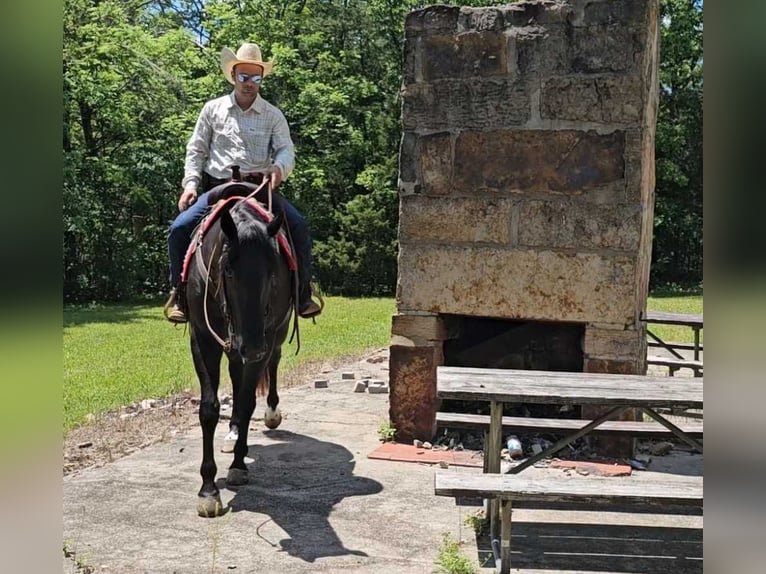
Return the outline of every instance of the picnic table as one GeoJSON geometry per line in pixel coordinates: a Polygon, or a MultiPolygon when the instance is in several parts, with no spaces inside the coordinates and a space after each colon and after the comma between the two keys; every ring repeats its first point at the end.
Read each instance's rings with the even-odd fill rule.
{"type": "Polygon", "coordinates": [[[702,444],[657,412],[656,408],[683,409],[701,409],[703,405],[703,386],[700,381],[669,381],[667,377],[636,375],[543,371],[439,366],[437,370],[437,396],[442,399],[486,401],[490,403],[490,427],[488,437],[488,472],[499,472],[500,461],[503,403],[529,403],[571,405],[597,405],[611,407],[607,412],[512,469],[511,473],[518,473],[539,461],[556,453],[578,438],[585,436],[604,423],[617,418],[625,409],[635,408],[659,423],[680,439],[702,453],[702,444]]]}
{"type": "Polygon", "coordinates": [[[672,357],[649,356],[647,362],[652,364],[668,366],[671,377],[677,369],[686,367],[694,370],[695,377],[702,376],[702,362],[700,354],[702,350],[702,345],[700,341],[700,332],[703,328],[703,314],[694,314],[651,311],[647,311],[642,317],[643,322],[647,324],[646,332],[650,339],[648,346],[662,348],[670,353],[672,357]],[[694,344],[669,342],[662,339],[647,326],[651,324],[678,325],[689,327],[693,330],[694,344]],[[693,350],[693,356],[691,360],[681,354],[680,350],[693,350]]]}
{"type": "MultiPolygon", "coordinates": [[[[490,403],[490,423],[485,450],[485,472],[500,474],[503,419],[503,404],[508,403],[529,403],[571,405],[596,405],[610,407],[603,414],[567,435],[549,447],[511,468],[509,474],[517,474],[541,460],[555,454],[575,440],[591,433],[600,426],[618,417],[627,409],[637,409],[667,429],[673,434],[699,452],[703,451],[702,444],[688,433],[659,414],[657,408],[681,409],[703,409],[703,385],[699,379],[685,381],[654,376],[573,372],[560,372],[439,366],[437,370],[437,396],[442,399],[485,401],[490,403]]],[[[496,536],[500,520],[498,498],[490,500],[489,510],[492,537],[496,536]]]]}

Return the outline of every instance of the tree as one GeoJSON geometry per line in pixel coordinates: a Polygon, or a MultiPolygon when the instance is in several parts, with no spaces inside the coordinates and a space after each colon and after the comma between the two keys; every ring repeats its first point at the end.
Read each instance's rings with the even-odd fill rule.
{"type": "Polygon", "coordinates": [[[702,280],[703,239],[702,234],[703,198],[702,125],[703,77],[703,52],[702,31],[703,7],[702,0],[661,0],[661,15],[660,96],[656,141],[656,175],[654,239],[650,282],[653,287],[671,284],[687,286],[699,285],[702,280]]]}

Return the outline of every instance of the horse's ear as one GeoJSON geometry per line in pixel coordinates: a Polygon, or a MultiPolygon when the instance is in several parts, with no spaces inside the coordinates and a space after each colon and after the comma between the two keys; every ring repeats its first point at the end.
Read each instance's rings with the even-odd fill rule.
{"type": "Polygon", "coordinates": [[[230,243],[237,243],[238,239],[237,227],[230,213],[229,209],[225,209],[221,212],[220,219],[221,229],[228,239],[230,243]]]}
{"type": "Polygon", "coordinates": [[[267,226],[267,232],[270,237],[274,237],[280,229],[283,224],[284,220],[284,211],[279,211],[276,216],[267,226]]]}

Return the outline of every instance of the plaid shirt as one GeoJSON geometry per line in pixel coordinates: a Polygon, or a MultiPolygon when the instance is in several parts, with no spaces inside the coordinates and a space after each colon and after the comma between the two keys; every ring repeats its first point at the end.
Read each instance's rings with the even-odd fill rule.
{"type": "Polygon", "coordinates": [[[217,179],[230,179],[232,165],[238,165],[243,173],[260,171],[272,165],[278,166],[285,180],[293,169],[295,160],[294,149],[288,124],[282,112],[259,95],[249,109],[243,110],[237,105],[233,93],[207,102],[200,113],[192,135],[187,145],[182,188],[192,182],[199,187],[202,171],[217,179]]]}

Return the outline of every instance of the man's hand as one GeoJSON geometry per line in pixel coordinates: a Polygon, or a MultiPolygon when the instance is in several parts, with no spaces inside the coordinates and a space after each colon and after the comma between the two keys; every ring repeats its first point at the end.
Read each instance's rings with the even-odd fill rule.
{"type": "Polygon", "coordinates": [[[190,187],[183,190],[178,202],[178,208],[181,213],[194,203],[197,199],[197,192],[195,188],[190,187]]]}
{"type": "Polygon", "coordinates": [[[272,189],[275,190],[278,188],[282,181],[282,173],[281,169],[277,166],[271,166],[266,170],[264,172],[265,176],[271,180],[272,189]]]}

